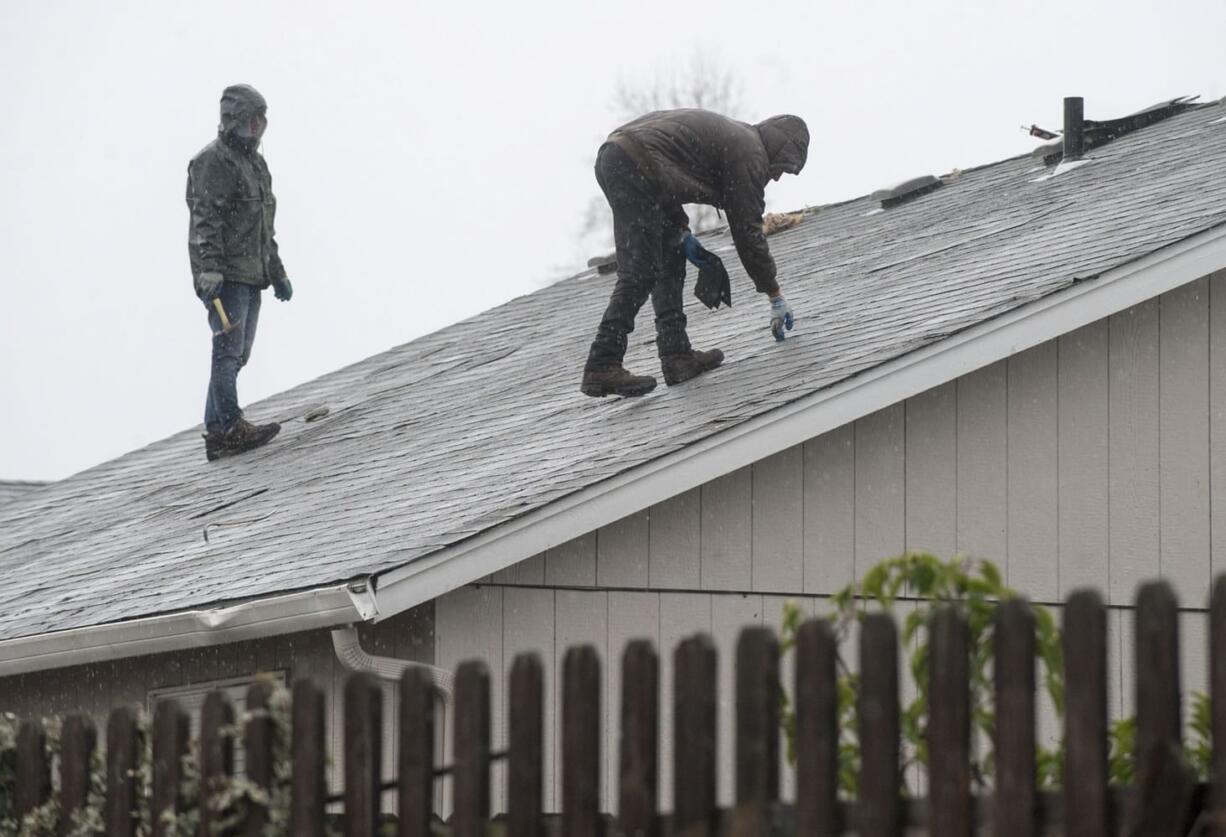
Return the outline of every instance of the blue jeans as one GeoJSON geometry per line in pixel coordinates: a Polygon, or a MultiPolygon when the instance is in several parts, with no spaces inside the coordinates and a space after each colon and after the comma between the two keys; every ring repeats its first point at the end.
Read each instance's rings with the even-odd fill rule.
{"type": "Polygon", "coordinates": [[[238,403],[236,383],[239,370],[246,364],[250,356],[256,332],[261,301],[261,288],[229,281],[223,283],[218,297],[232,326],[231,331],[223,333],[221,320],[212,302],[207,302],[208,322],[213,335],[212,346],[211,373],[204,415],[205,430],[209,432],[229,432],[243,414],[238,403]]]}

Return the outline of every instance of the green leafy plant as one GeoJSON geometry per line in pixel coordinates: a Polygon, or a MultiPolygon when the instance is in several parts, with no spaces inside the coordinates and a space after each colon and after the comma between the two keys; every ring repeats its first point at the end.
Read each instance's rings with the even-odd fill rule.
{"type": "MultiPolygon", "coordinates": [[[[214,835],[233,834],[255,806],[266,808],[269,816],[263,837],[288,837],[292,767],[291,756],[291,713],[290,692],[275,683],[268,709],[244,713],[232,725],[221,730],[239,748],[247,720],[258,715],[270,718],[273,725],[273,784],[267,791],[242,776],[228,777],[214,798],[214,835]]],[[[181,811],[152,811],[149,792],[152,780],[152,756],[147,718],[139,716],[138,762],[133,772],[139,789],[133,813],[139,837],[151,835],[154,817],[158,817],[173,837],[197,837],[200,825],[200,795],[199,742],[194,738],[182,760],[181,811]]],[[[61,808],[58,789],[54,789],[46,803],[17,821],[15,809],[17,720],[13,715],[0,715],[0,837],[56,837],[61,808]]],[[[73,814],[68,831],[69,837],[99,837],[104,834],[105,767],[101,754],[95,749],[90,770],[90,785],[85,806],[73,814]]],[[[48,762],[57,766],[60,755],[60,724],[55,721],[46,721],[48,762]]],[[[325,826],[328,837],[337,837],[330,823],[325,826]]]]}
{"type": "MultiPolygon", "coordinates": [[[[910,552],[878,562],[857,582],[832,595],[829,615],[840,649],[837,661],[840,789],[847,797],[856,794],[859,766],[859,743],[857,735],[857,703],[859,680],[842,653],[857,622],[874,609],[902,618],[900,636],[915,695],[901,707],[900,726],[903,738],[904,768],[927,765],[929,662],[928,630],[936,613],[943,607],[956,607],[968,621],[972,720],[972,779],[978,791],[990,786],[993,773],[994,689],[992,679],[994,655],[994,615],[999,602],[1018,597],[1020,593],[1006,586],[997,567],[990,560],[961,558],[944,561],[927,552],[910,552]]],[[[1039,683],[1062,721],[1064,713],[1064,665],[1060,632],[1048,608],[1032,604],[1039,683]]],[[[1110,777],[1115,784],[1126,784],[1132,780],[1135,749],[1135,719],[1122,719],[1109,727],[1110,777]]],[[[1208,696],[1194,693],[1187,751],[1189,762],[1201,777],[1207,777],[1210,751],[1208,696]]],[[[1064,748],[1061,740],[1054,747],[1036,746],[1036,779],[1042,789],[1060,785],[1064,748]]],[[[791,601],[784,608],[780,647],[785,653],[793,648],[802,613],[791,601]]],[[[790,758],[794,760],[795,715],[785,699],[782,721],[790,758]]]]}

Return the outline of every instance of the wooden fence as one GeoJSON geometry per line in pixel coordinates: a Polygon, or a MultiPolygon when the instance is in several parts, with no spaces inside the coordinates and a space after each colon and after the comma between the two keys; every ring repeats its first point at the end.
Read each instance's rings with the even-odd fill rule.
{"type": "MultiPolygon", "coordinates": [[[[402,837],[504,835],[511,837],[618,835],[836,835],[853,831],[864,837],[898,835],[910,828],[941,835],[1149,835],[1226,834],[1226,629],[1226,575],[1216,582],[1211,601],[1209,646],[1214,780],[1199,786],[1182,760],[1176,600],[1164,582],[1142,587],[1136,609],[1137,695],[1136,785],[1128,789],[1108,786],[1106,609],[1098,593],[1081,590],[1068,598],[1063,617],[1066,705],[1063,791],[1042,793],[1035,785],[1035,623],[1026,603],[1011,600],[997,608],[995,636],[995,793],[978,799],[972,793],[967,623],[955,610],[940,610],[930,628],[929,796],[922,800],[904,798],[900,768],[899,647],[896,624],[886,615],[868,615],[860,630],[859,798],[838,799],[835,640],[828,622],[813,620],[799,628],[795,672],[796,804],[779,805],[780,687],[778,642],[768,629],[748,628],[739,636],[735,664],[735,808],[720,810],[716,802],[717,658],[711,638],[699,634],[674,649],[674,811],[661,814],[658,803],[659,659],[649,642],[631,642],[623,654],[619,782],[614,817],[600,814],[601,670],[594,648],[578,646],[567,651],[561,672],[561,814],[542,814],[544,681],[541,660],[533,654],[516,657],[510,673],[507,751],[491,753],[490,674],[482,662],[465,662],[457,671],[454,700],[454,758],[446,767],[435,763],[436,700],[425,677],[410,669],[400,683],[398,775],[389,782],[380,776],[383,706],[379,682],[361,673],[349,679],[344,693],[343,835],[368,837],[379,831],[383,791],[396,789],[399,815],[389,828],[402,837]],[[507,812],[490,822],[490,766],[498,759],[507,760],[507,812]],[[450,776],[454,811],[445,826],[432,814],[435,782],[450,776]]],[[[134,835],[138,794],[149,793],[153,811],[182,808],[184,756],[188,751],[188,719],[172,700],[157,705],[151,731],[152,773],[147,789],[138,778],[140,738],[136,713],[125,707],[111,713],[106,733],[106,835],[134,835]]],[[[293,685],[289,835],[323,837],[326,807],[324,698],[315,685],[303,680],[293,685]]],[[[220,794],[233,763],[232,710],[220,692],[203,705],[198,794],[206,802],[220,794]]],[[[95,733],[88,718],[73,716],[63,724],[59,792],[63,834],[68,815],[85,805],[95,733]]],[[[52,793],[41,724],[27,721],[20,726],[15,804],[19,812],[31,811],[52,793]]],[[[272,787],[276,726],[258,712],[245,725],[246,774],[257,786],[272,787]]],[[[262,835],[269,813],[258,804],[231,834],[262,835]]],[[[198,834],[209,835],[218,805],[202,804],[198,834]]],[[[271,687],[257,684],[248,697],[252,709],[268,706],[271,687]]],[[[155,816],[154,837],[172,832],[155,816]]]]}

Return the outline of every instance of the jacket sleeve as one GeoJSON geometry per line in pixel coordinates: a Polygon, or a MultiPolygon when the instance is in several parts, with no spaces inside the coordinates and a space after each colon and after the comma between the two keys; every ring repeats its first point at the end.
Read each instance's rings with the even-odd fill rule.
{"type": "Polygon", "coordinates": [[[236,176],[222,160],[213,155],[204,155],[189,164],[186,198],[190,214],[188,247],[194,277],[204,272],[224,273],[225,255],[225,212],[238,185],[236,176]]]}
{"type": "Polygon", "coordinates": [[[763,230],[763,215],[765,207],[764,189],[765,173],[755,172],[751,166],[744,165],[736,168],[734,177],[729,179],[726,206],[730,230],[740,259],[758,291],[762,293],[773,293],[779,290],[776,278],[776,267],[763,230]]]}
{"type": "MultiPolygon", "coordinates": [[[[269,251],[269,257],[268,268],[270,281],[279,282],[287,277],[286,271],[279,255],[279,249],[275,233],[275,215],[276,203],[274,197],[272,203],[272,211],[269,218],[269,237],[268,241],[269,251]]],[[[270,182],[269,194],[271,194],[271,179],[270,182]]]]}

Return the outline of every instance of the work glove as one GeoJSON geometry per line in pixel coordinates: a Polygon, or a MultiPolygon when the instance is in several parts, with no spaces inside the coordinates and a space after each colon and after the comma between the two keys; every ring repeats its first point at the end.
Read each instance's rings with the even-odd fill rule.
{"type": "Polygon", "coordinates": [[[770,300],[770,326],[772,334],[776,341],[783,341],[785,337],[785,331],[793,330],[794,322],[794,312],[783,296],[780,295],[770,300]]]}
{"type": "Polygon", "coordinates": [[[279,301],[288,301],[292,298],[293,292],[292,285],[288,277],[282,277],[272,282],[275,296],[279,301]]]}
{"type": "Polygon", "coordinates": [[[698,240],[692,233],[687,231],[681,242],[681,248],[687,260],[700,269],[708,265],[708,257],[712,255],[703,248],[698,240]]]}
{"type": "Polygon", "coordinates": [[[196,277],[195,284],[195,289],[199,298],[206,303],[219,295],[224,280],[222,274],[217,272],[202,272],[196,277]]]}

